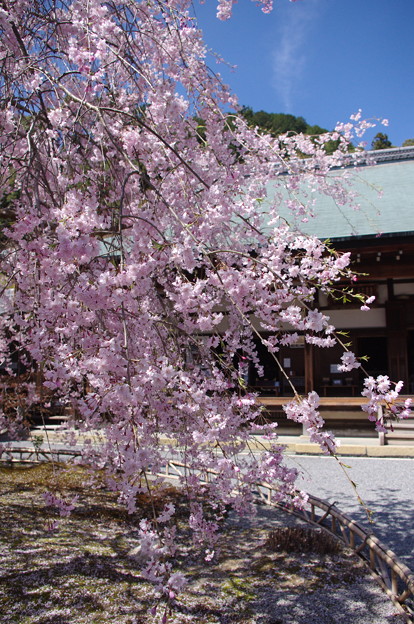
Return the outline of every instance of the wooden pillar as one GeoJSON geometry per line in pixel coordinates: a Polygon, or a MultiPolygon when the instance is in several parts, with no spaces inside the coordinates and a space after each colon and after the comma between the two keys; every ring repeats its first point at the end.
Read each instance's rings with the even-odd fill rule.
{"type": "Polygon", "coordinates": [[[305,395],[314,390],[314,352],[313,345],[309,344],[305,342],[304,355],[305,382],[305,395]]]}
{"type": "Polygon", "coordinates": [[[407,306],[406,302],[395,300],[387,301],[386,312],[387,338],[388,348],[388,373],[391,380],[396,381],[403,380],[405,392],[408,392],[408,364],[407,341],[408,336],[407,331],[407,306]]]}

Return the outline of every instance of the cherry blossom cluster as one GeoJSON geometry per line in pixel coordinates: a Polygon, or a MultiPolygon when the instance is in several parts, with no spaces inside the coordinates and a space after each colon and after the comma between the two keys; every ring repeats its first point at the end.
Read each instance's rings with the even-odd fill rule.
{"type": "Polygon", "coordinates": [[[316,392],[310,392],[307,398],[296,399],[286,404],[283,408],[288,418],[302,424],[306,432],[309,436],[309,440],[318,444],[324,453],[328,455],[335,454],[338,442],[332,432],[321,430],[325,422],[318,411],[319,403],[319,397],[316,392]]]}
{"type": "Polygon", "coordinates": [[[376,423],[376,430],[380,432],[386,432],[388,428],[392,427],[392,422],[398,419],[403,419],[409,417],[412,412],[412,401],[409,397],[403,400],[399,396],[403,386],[403,382],[394,383],[385,375],[379,375],[377,378],[369,377],[364,380],[364,388],[362,395],[368,398],[368,403],[363,405],[362,408],[367,414],[369,420],[376,423]]]}
{"type": "Polygon", "coordinates": [[[72,511],[76,508],[76,504],[79,497],[75,496],[70,500],[65,499],[58,495],[51,492],[45,492],[44,496],[45,504],[52,507],[56,508],[58,510],[60,517],[65,517],[69,516],[72,511]]]}
{"type": "MultiPolygon", "coordinates": [[[[346,178],[329,176],[332,168],[364,161],[363,152],[349,152],[349,142],[367,127],[359,115],[347,125],[317,137],[284,135],[275,139],[249,127],[238,113],[237,101],[208,65],[208,55],[188,0],[71,0],[2,0],[0,11],[0,67],[1,77],[0,134],[0,197],[10,197],[0,256],[1,285],[0,357],[17,356],[42,379],[44,389],[74,407],[76,431],[100,435],[100,445],[84,444],[84,460],[107,473],[107,482],[132,514],[140,493],[151,493],[153,475],[159,474],[172,454],[187,464],[180,481],[189,497],[190,526],[207,559],[213,554],[217,522],[205,519],[200,498],[222,514],[225,504],[245,511],[252,503],[251,485],[261,480],[275,485],[275,498],[301,502],[294,485],[296,473],[285,466],[273,425],[246,385],[246,362],[262,375],[257,344],[261,341],[280,369],[279,348],[303,335],[308,344],[328,348],[337,342],[328,317],[314,307],[317,291],[328,293],[341,279],[352,280],[349,255],[336,253],[321,241],[292,229],[281,208],[287,207],[294,221],[312,218],[318,192],[333,197],[341,207],[355,203],[346,178]],[[263,454],[250,452],[252,435],[261,433],[272,447],[263,454]],[[328,157],[325,146],[334,140],[338,148],[328,157]]],[[[172,529],[174,510],[168,507],[159,518],[150,517],[140,526],[142,567],[169,598],[182,586],[171,565],[178,539],[172,529]]],[[[327,453],[336,450],[332,436],[323,432],[315,393],[302,400],[298,395],[286,408],[287,416],[301,423],[327,453]]],[[[226,0],[219,3],[220,18],[228,17],[233,2],[226,0]]],[[[351,353],[341,359],[345,371],[356,364],[351,353]]],[[[369,392],[382,397],[377,383],[369,392]]],[[[269,11],[272,3],[265,1],[262,9],[269,11]]]]}
{"type": "Polygon", "coordinates": [[[357,361],[356,357],[354,353],[350,351],[347,351],[342,354],[341,359],[341,363],[338,367],[339,372],[347,372],[360,367],[361,363],[357,361]]]}
{"type": "MultiPolygon", "coordinates": [[[[217,18],[224,21],[230,18],[232,14],[233,5],[237,3],[237,0],[218,0],[217,9],[217,18]]],[[[255,3],[260,6],[263,13],[270,13],[273,8],[273,0],[260,0],[255,3]]],[[[298,0],[290,0],[290,2],[295,2],[298,0]]]]}

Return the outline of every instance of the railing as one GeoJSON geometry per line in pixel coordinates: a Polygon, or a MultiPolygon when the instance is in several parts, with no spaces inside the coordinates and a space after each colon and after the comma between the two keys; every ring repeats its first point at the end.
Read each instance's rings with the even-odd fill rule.
{"type": "MultiPolygon", "coordinates": [[[[303,509],[297,509],[292,505],[274,501],[275,488],[267,483],[256,483],[253,493],[257,501],[270,506],[277,507],[321,528],[340,540],[365,562],[373,576],[408,622],[414,622],[414,575],[408,567],[398,559],[394,552],[389,549],[378,539],[364,529],[348,516],[339,510],[335,505],[310,495],[303,509]]],[[[80,451],[66,449],[56,450],[46,450],[30,447],[22,448],[3,448],[0,454],[0,462],[12,464],[17,463],[36,463],[48,461],[66,461],[71,457],[82,456],[80,451]]],[[[186,464],[178,461],[168,461],[163,468],[163,472],[154,474],[154,476],[163,476],[176,481],[185,476],[190,470],[186,464]]],[[[191,469],[192,474],[196,474],[198,478],[206,483],[213,481],[218,474],[213,470],[191,469]]]]}
{"type": "Polygon", "coordinates": [[[65,462],[70,458],[77,457],[81,457],[82,453],[81,450],[67,449],[41,449],[35,445],[31,447],[9,447],[0,445],[0,462],[13,465],[14,464],[29,464],[47,462],[53,461],[58,463],[61,462],[65,462]]]}

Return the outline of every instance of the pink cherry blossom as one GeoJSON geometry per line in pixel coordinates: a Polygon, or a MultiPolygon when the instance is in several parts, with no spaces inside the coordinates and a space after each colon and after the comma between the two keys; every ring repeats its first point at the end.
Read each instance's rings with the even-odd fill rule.
{"type": "MultiPolygon", "coordinates": [[[[3,0],[0,12],[1,41],[0,172],[1,197],[9,200],[10,221],[2,231],[1,276],[0,357],[12,375],[12,352],[43,385],[41,389],[73,409],[73,439],[80,433],[84,441],[82,461],[105,472],[108,486],[118,493],[119,501],[133,514],[140,494],[152,495],[155,474],[160,474],[171,456],[187,465],[178,478],[188,498],[189,520],[194,542],[207,560],[214,558],[218,522],[229,504],[242,513],[253,507],[252,486],[263,481],[274,485],[274,499],[303,504],[305,495],[295,490],[296,471],[286,467],[273,423],[268,423],[255,394],[246,385],[247,366],[264,375],[259,353],[265,347],[282,376],[279,349],[300,339],[321,349],[338,343],[328,316],[315,307],[317,292],[329,294],[341,279],[353,280],[349,254],[335,253],[320,240],[290,228],[283,209],[302,220],[313,219],[317,194],[330,196],[345,210],[358,206],[347,179],[327,177],[332,169],[364,163],[363,152],[350,153],[348,144],[372,125],[359,115],[318,138],[286,134],[274,139],[249,126],[238,112],[237,99],[206,63],[207,50],[187,0],[118,0],[115,4],[95,0],[55,3],[52,12],[42,0],[3,0]],[[250,453],[252,437],[260,432],[269,447],[263,454],[250,453]],[[206,500],[215,514],[207,519],[200,500],[206,500]],[[335,140],[338,148],[328,157],[325,146],[335,140]]],[[[139,528],[140,545],[134,555],[144,577],[153,582],[167,603],[179,593],[183,580],[173,566],[181,545],[174,526],[174,505],[143,520],[139,528]]],[[[407,416],[411,404],[398,402],[399,387],[384,377],[365,381],[366,413],[382,427],[384,419],[407,416]],[[378,417],[381,405],[386,405],[386,416],[378,417]]],[[[331,433],[324,431],[316,392],[301,398],[298,394],[284,407],[286,415],[301,424],[326,453],[335,453],[336,443],[331,433]]],[[[0,425],[21,433],[26,410],[40,398],[30,387],[25,387],[19,409],[0,412],[0,425]]],[[[45,499],[66,515],[75,503],[49,493],[45,499]]],[[[234,1],[219,0],[219,19],[229,18],[234,1]]],[[[350,351],[342,356],[343,371],[359,365],[350,351]]],[[[259,2],[264,12],[271,10],[271,0],[259,2]]]]}
{"type": "Polygon", "coordinates": [[[360,362],[358,362],[354,353],[350,351],[347,351],[342,354],[341,359],[342,364],[338,365],[338,370],[342,372],[346,372],[352,370],[361,366],[360,362]]]}

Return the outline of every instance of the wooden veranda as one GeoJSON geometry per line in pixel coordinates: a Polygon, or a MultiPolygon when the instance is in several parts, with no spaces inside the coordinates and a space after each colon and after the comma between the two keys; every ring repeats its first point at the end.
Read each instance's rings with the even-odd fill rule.
{"type": "MultiPolygon", "coordinates": [[[[326,423],[325,428],[333,431],[337,435],[342,435],[348,437],[379,437],[380,444],[405,445],[414,445],[414,416],[400,421],[393,422],[392,426],[386,434],[379,434],[375,429],[375,423],[369,421],[366,413],[362,409],[362,405],[368,400],[360,396],[337,396],[335,397],[320,397],[320,412],[326,423]]],[[[293,399],[293,397],[265,396],[258,399],[265,409],[265,415],[271,419],[277,420],[279,424],[278,431],[281,434],[301,435],[302,431],[301,425],[287,419],[282,406],[293,399]]],[[[414,396],[401,396],[402,402],[411,397],[414,406],[414,396]]]]}

